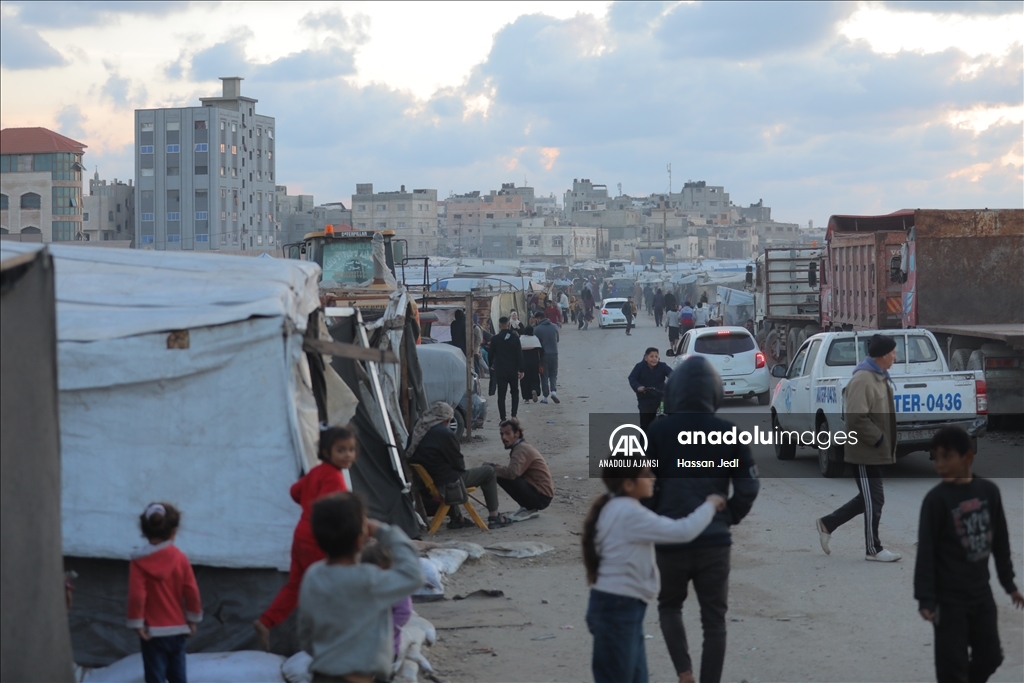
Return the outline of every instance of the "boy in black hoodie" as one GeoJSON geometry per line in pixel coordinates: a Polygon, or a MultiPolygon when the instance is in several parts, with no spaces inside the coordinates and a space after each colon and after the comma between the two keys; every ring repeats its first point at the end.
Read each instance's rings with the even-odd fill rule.
{"type": "Polygon", "coordinates": [[[1024,608],[1024,597],[1015,585],[1006,520],[999,490],[995,484],[972,475],[973,454],[969,435],[961,427],[946,427],[935,433],[930,448],[937,472],[943,480],[926,495],[921,509],[914,589],[921,616],[935,626],[935,660],[937,681],[984,683],[1003,661],[997,627],[997,609],[989,584],[989,556],[994,555],[999,581],[1017,607],[1024,608]]]}
{"type": "Polygon", "coordinates": [[[722,380],[710,362],[700,355],[684,361],[668,378],[664,399],[666,416],[650,423],[647,457],[658,460],[654,497],[644,502],[658,514],[675,519],[690,515],[712,492],[728,499],[726,509],[717,513],[708,527],[690,543],[656,546],[656,560],[662,579],[658,606],[661,629],[680,683],[695,681],[682,615],[683,605],[691,580],[700,605],[703,637],[700,683],[717,683],[721,679],[726,647],[726,614],[732,538],[730,527],[739,523],[750,511],[759,490],[757,470],[749,446],[740,444],[700,445],[679,445],[678,435],[681,431],[728,432],[735,425],[714,415],[723,402],[722,380]],[[738,466],[729,468],[678,466],[679,459],[690,461],[738,461],[738,466]]]}

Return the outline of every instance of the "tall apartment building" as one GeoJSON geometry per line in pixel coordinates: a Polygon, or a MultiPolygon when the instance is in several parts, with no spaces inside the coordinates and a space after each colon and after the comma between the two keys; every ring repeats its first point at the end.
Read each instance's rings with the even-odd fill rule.
{"type": "Polygon", "coordinates": [[[82,233],[82,159],[86,145],[45,128],[33,127],[29,128],[8,128],[0,131],[0,232],[4,235],[19,235],[26,241],[56,242],[85,239],[82,233]]]}
{"type": "Polygon", "coordinates": [[[117,241],[134,239],[135,229],[135,188],[130,179],[127,184],[115,178],[111,183],[100,179],[97,171],[89,182],[89,194],[83,198],[82,230],[86,241],[117,241]]]}
{"type": "Polygon", "coordinates": [[[408,256],[428,256],[438,254],[437,193],[436,189],[417,189],[407,192],[403,184],[400,191],[374,192],[372,183],[358,183],[352,198],[351,210],[353,227],[358,230],[390,230],[395,232],[395,239],[407,240],[408,256]]]}
{"type": "Polygon", "coordinates": [[[279,226],[276,220],[275,175],[275,118],[255,113],[256,99],[241,96],[241,77],[224,77],[222,96],[201,98],[199,107],[135,110],[136,211],[137,247],[161,250],[216,250],[230,252],[276,251],[279,245],[279,226]]]}
{"type": "Polygon", "coordinates": [[[564,212],[567,221],[573,221],[573,213],[577,211],[594,211],[608,209],[609,198],[607,186],[600,184],[594,184],[588,179],[574,179],[572,189],[564,193],[564,212]]]}
{"type": "Polygon", "coordinates": [[[685,212],[699,224],[702,218],[705,224],[728,225],[731,221],[731,205],[729,195],[722,186],[710,186],[704,181],[687,181],[680,193],[673,193],[669,196],[670,206],[681,210],[685,212]]]}

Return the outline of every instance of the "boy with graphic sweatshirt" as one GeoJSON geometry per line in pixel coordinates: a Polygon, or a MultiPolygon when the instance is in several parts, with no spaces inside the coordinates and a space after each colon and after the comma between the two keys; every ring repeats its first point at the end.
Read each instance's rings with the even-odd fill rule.
{"type": "Polygon", "coordinates": [[[933,624],[935,632],[935,667],[938,681],[984,683],[999,666],[1003,659],[997,628],[997,607],[990,588],[989,557],[994,556],[999,581],[1016,607],[1024,609],[1024,597],[1015,585],[1006,520],[998,487],[994,483],[972,475],[973,452],[969,435],[961,427],[946,427],[936,433],[930,446],[937,472],[943,480],[925,496],[920,515],[918,549],[914,580],[914,591],[922,617],[933,624]]]}

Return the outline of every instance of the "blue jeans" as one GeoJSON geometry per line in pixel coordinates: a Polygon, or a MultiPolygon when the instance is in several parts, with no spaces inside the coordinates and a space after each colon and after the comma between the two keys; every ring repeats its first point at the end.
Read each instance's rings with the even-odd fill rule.
{"type": "Polygon", "coordinates": [[[648,677],[643,628],[643,622],[647,606],[645,602],[636,598],[612,594],[591,589],[586,621],[594,640],[592,660],[592,671],[595,683],[647,683],[648,677]]]}
{"type": "Polygon", "coordinates": [[[541,375],[541,385],[543,396],[546,397],[551,393],[556,393],[556,387],[558,368],[558,354],[544,354],[543,359],[544,374],[541,375]]]}
{"type": "Polygon", "coordinates": [[[148,640],[140,640],[146,683],[187,683],[186,666],[186,635],[176,635],[174,636],[152,637],[148,640]]]}

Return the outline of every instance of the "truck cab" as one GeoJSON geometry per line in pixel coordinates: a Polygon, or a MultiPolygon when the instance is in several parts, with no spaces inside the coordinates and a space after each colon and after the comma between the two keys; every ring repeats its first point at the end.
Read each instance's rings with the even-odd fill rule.
{"type": "MultiPolygon", "coordinates": [[[[936,338],[926,330],[889,330],[876,333],[893,336],[896,343],[896,361],[889,372],[893,384],[897,431],[896,456],[900,457],[925,448],[938,428],[950,425],[962,426],[974,438],[984,434],[987,424],[988,401],[983,372],[971,370],[958,372],[949,370],[936,338]]],[[[867,356],[867,343],[876,331],[820,333],[809,338],[800,346],[788,367],[780,365],[772,368],[772,375],[781,378],[772,395],[771,406],[772,424],[776,429],[835,433],[845,429],[845,389],[858,365],[867,356]]],[[[844,466],[842,445],[818,450],[819,467],[823,477],[841,476],[844,466]]],[[[784,461],[796,456],[796,446],[776,443],[776,456],[784,461]]]]}
{"type": "Polygon", "coordinates": [[[321,267],[321,281],[344,287],[358,286],[374,277],[373,253],[373,238],[376,233],[383,237],[386,263],[394,278],[395,272],[394,231],[379,231],[335,230],[334,225],[327,225],[324,231],[311,232],[305,235],[302,242],[287,244],[282,247],[285,258],[313,261],[321,267]]]}

